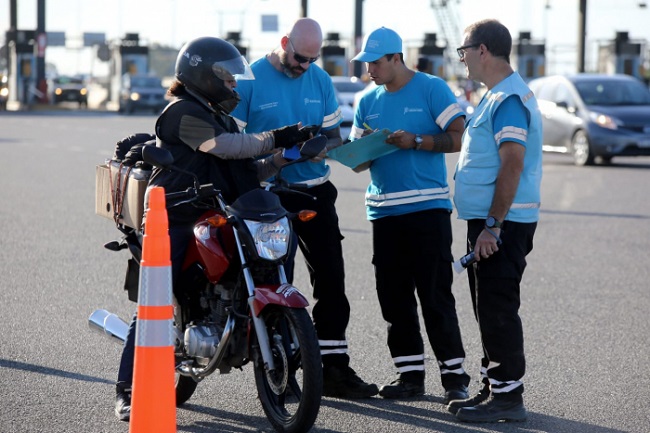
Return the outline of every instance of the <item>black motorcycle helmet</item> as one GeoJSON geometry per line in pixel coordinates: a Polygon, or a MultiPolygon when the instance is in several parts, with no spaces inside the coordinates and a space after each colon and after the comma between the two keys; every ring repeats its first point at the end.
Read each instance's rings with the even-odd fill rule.
{"type": "Polygon", "coordinates": [[[227,114],[234,110],[240,99],[239,95],[227,87],[224,82],[235,79],[255,79],[247,62],[235,46],[228,42],[214,37],[201,37],[188,42],[179,51],[175,67],[175,77],[184,84],[189,93],[200,99],[204,99],[213,107],[219,108],[223,112],[227,114]]]}

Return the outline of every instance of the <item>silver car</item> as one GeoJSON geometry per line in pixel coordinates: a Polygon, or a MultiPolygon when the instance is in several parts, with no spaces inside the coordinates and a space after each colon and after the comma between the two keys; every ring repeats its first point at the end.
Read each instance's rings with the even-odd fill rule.
{"type": "Polygon", "coordinates": [[[529,86],[535,94],[542,114],[544,151],[565,153],[573,156],[574,163],[579,166],[591,165],[598,161],[609,164],[614,156],[650,156],[650,91],[647,86],[636,78],[626,75],[590,74],[584,73],[565,76],[558,75],[539,78],[531,81],[529,86]]]}

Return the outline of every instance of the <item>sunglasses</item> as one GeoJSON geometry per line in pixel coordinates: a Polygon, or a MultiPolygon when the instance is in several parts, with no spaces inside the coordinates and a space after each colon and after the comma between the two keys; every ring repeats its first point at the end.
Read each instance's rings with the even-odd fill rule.
{"type": "Polygon", "coordinates": [[[320,57],[320,55],[317,56],[312,58],[313,57],[306,57],[297,53],[293,44],[291,40],[289,38],[289,42],[293,51],[293,56],[296,61],[300,64],[304,64],[307,63],[311,64],[317,61],[320,57]]]}
{"type": "Polygon", "coordinates": [[[458,55],[460,59],[463,59],[466,53],[466,49],[479,47],[481,44],[482,43],[477,43],[475,44],[470,44],[463,46],[460,47],[456,49],[458,55]]]}

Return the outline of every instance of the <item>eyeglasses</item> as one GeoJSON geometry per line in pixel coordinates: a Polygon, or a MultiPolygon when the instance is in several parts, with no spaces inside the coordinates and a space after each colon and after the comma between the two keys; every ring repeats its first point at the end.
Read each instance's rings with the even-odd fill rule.
{"type": "Polygon", "coordinates": [[[470,48],[476,48],[480,46],[481,44],[482,43],[477,43],[475,44],[470,44],[457,48],[457,53],[460,59],[463,59],[466,53],[466,50],[470,48]]]}
{"type": "Polygon", "coordinates": [[[289,42],[293,51],[293,56],[296,61],[300,64],[304,64],[307,63],[311,64],[317,61],[320,57],[320,55],[317,56],[312,58],[313,57],[306,57],[297,53],[293,44],[291,40],[289,38],[289,42]]]}

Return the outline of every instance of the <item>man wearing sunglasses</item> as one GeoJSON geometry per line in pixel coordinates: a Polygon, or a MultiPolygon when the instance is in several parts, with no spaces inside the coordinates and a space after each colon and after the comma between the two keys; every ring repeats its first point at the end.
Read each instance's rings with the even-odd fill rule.
{"type": "MultiPolygon", "coordinates": [[[[306,223],[296,222],[294,226],[309,273],[316,302],[312,311],[313,318],[320,345],[323,365],[324,395],[343,398],[368,398],[378,393],[378,386],[364,382],[350,366],[345,333],[350,318],[350,306],[345,293],[342,239],[335,205],[337,190],[329,180],[330,168],[321,157],[289,167],[282,174],[290,183],[300,183],[308,186],[308,194],[316,199],[298,194],[280,194],[281,202],[286,209],[296,212],[302,209],[313,209],[318,213],[315,219],[306,223]]],[[[237,90],[242,99],[233,114],[242,132],[251,133],[268,130],[269,125],[285,126],[288,121],[313,126],[328,138],[327,149],[342,145],[340,126],[342,117],[331,78],[324,70],[314,64],[319,58],[323,40],[321,28],[317,22],[307,17],[297,20],[289,33],[282,37],[279,47],[250,65],[257,82],[239,82],[237,90]]],[[[293,256],[286,264],[288,281],[293,279],[293,256]]]]}

